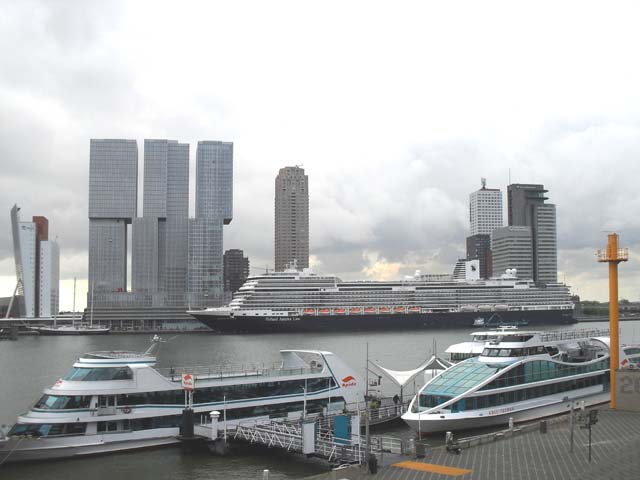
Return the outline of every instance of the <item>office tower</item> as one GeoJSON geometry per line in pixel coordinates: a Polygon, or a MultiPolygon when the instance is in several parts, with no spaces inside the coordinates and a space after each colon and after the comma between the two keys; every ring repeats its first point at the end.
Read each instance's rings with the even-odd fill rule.
{"type": "Polygon", "coordinates": [[[295,268],[299,269],[308,268],[309,264],[309,204],[308,177],[299,166],[281,168],[275,180],[275,271],[282,271],[288,268],[295,268]]]}
{"type": "Polygon", "coordinates": [[[480,278],[490,278],[492,274],[490,243],[491,245],[491,234],[494,229],[502,227],[503,223],[502,194],[499,189],[490,189],[486,187],[486,179],[482,177],[480,189],[470,194],[469,208],[470,218],[470,231],[471,235],[467,238],[466,244],[467,248],[467,260],[479,259],[479,274],[480,278]]]}
{"type": "Polygon", "coordinates": [[[40,242],[39,281],[39,304],[40,312],[39,316],[44,317],[51,317],[56,316],[59,312],[59,281],[60,277],[59,270],[59,247],[57,242],[48,240],[40,242]]]}
{"type": "Polygon", "coordinates": [[[518,278],[527,279],[533,279],[533,254],[531,228],[526,226],[507,226],[493,230],[491,237],[491,247],[493,266],[493,275],[498,276],[504,274],[507,269],[516,269],[518,278]]]}
{"type": "Polygon", "coordinates": [[[188,251],[188,291],[190,308],[214,306],[219,305],[223,300],[223,221],[219,218],[191,218],[189,222],[188,236],[189,240],[188,251]]]}
{"type": "Polygon", "coordinates": [[[249,259],[244,256],[243,250],[237,249],[231,249],[224,252],[223,265],[224,291],[235,293],[244,283],[249,275],[249,259]]]}
{"type": "Polygon", "coordinates": [[[152,304],[184,305],[187,277],[188,194],[189,186],[189,145],[169,140],[147,140],[144,145],[144,170],[143,217],[133,219],[132,260],[132,287],[135,292],[157,294],[152,304]]]}
{"type": "Polygon", "coordinates": [[[127,227],[137,215],[137,188],[138,152],[136,140],[111,139],[90,139],[89,197],[89,302],[96,293],[95,300],[96,304],[106,302],[109,294],[127,291],[127,227]]]}
{"type": "Polygon", "coordinates": [[[545,203],[547,190],[541,184],[513,184],[508,186],[508,218],[510,226],[530,226],[532,239],[533,278],[537,283],[544,284],[557,282],[557,249],[556,216],[555,205],[545,203]]]}
{"type": "Polygon", "coordinates": [[[223,300],[223,225],[232,221],[233,165],[233,143],[216,141],[199,141],[196,154],[196,218],[189,220],[188,233],[188,291],[190,307],[219,305],[223,300]]]}
{"type": "Polygon", "coordinates": [[[494,229],[504,226],[503,219],[502,192],[498,189],[492,189],[486,188],[486,179],[482,177],[480,189],[470,194],[470,232],[471,236],[482,234],[490,235],[494,229]]]}
{"type": "Polygon", "coordinates": [[[20,307],[19,310],[21,315],[31,318],[36,316],[36,237],[36,224],[33,222],[24,222],[20,221],[19,212],[20,208],[15,204],[11,211],[12,231],[13,236],[14,256],[18,286],[17,294],[21,297],[20,307]]]}
{"type": "Polygon", "coordinates": [[[32,317],[48,317],[58,313],[59,268],[59,250],[56,242],[48,241],[48,220],[41,216],[34,216],[32,222],[21,222],[19,216],[19,207],[15,204],[11,211],[11,218],[13,238],[14,256],[18,286],[17,292],[19,305],[18,310],[21,316],[32,317]]]}
{"type": "Polygon", "coordinates": [[[197,146],[196,171],[196,218],[222,218],[225,224],[229,224],[233,216],[233,142],[199,141],[197,146]]]}

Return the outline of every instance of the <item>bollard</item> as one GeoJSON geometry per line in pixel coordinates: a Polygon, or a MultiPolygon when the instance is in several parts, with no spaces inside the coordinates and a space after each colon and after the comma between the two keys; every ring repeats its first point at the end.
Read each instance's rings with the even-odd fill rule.
{"type": "Polygon", "coordinates": [[[211,439],[215,439],[214,440],[218,438],[218,420],[220,415],[220,411],[211,411],[209,414],[211,418],[212,424],[211,435],[211,439]]]}
{"type": "Polygon", "coordinates": [[[452,443],[453,443],[453,434],[451,431],[447,431],[446,434],[445,439],[445,443],[448,445],[452,443]]]}
{"type": "Polygon", "coordinates": [[[264,480],[268,480],[269,478],[269,471],[270,470],[266,469],[262,471],[264,472],[263,473],[262,478],[264,480]]]}
{"type": "Polygon", "coordinates": [[[547,422],[548,421],[544,420],[540,422],[540,433],[546,434],[547,432],[547,422]]]}

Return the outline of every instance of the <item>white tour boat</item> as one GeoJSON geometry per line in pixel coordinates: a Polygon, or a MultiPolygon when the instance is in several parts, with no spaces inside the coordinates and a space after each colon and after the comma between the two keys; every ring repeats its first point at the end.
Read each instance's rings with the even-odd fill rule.
{"type": "MultiPolygon", "coordinates": [[[[504,331],[498,338],[485,343],[482,353],[453,365],[425,384],[411,402],[408,410],[402,417],[417,433],[425,433],[472,429],[507,424],[512,417],[515,422],[528,421],[569,411],[573,401],[583,401],[586,407],[610,401],[609,380],[609,343],[608,330],[542,332],[504,331]]],[[[621,347],[620,362],[623,367],[630,363],[627,353],[635,352],[634,346],[621,347]]]]}
{"type": "Polygon", "coordinates": [[[234,369],[222,366],[160,369],[155,367],[157,358],[150,351],[143,353],[120,351],[106,351],[83,354],[67,373],[52,386],[44,390],[44,394],[27,412],[20,415],[11,430],[0,434],[0,464],[4,462],[74,457],[177,443],[182,412],[185,407],[185,394],[182,388],[182,375],[188,373],[194,377],[193,409],[195,419],[208,418],[210,410],[221,411],[221,420],[230,429],[240,421],[280,418],[293,419],[330,411],[342,410],[347,405],[364,404],[364,386],[354,371],[335,355],[325,351],[281,350],[282,362],[272,368],[250,367],[234,369]]]}

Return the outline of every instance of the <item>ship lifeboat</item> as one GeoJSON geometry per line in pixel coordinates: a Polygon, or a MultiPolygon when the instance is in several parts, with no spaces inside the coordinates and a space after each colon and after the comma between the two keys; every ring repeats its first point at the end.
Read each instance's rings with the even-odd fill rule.
{"type": "Polygon", "coordinates": [[[395,307],[394,310],[395,313],[405,313],[405,307],[399,306],[400,307],[395,307]]]}
{"type": "Polygon", "coordinates": [[[330,309],[326,308],[320,308],[318,311],[318,313],[322,315],[326,315],[330,314],[330,309]]]}
{"type": "Polygon", "coordinates": [[[364,310],[364,312],[369,314],[372,313],[376,313],[376,309],[373,307],[366,307],[364,310]]]}
{"type": "Polygon", "coordinates": [[[390,313],[391,311],[392,310],[388,307],[380,307],[379,310],[380,313],[390,313]]]}
{"type": "Polygon", "coordinates": [[[303,310],[303,315],[314,315],[315,313],[315,309],[311,308],[306,308],[304,309],[303,310]]]}
{"type": "Polygon", "coordinates": [[[359,307],[353,307],[351,308],[350,309],[350,314],[358,314],[362,313],[362,309],[359,307]]]}
{"type": "Polygon", "coordinates": [[[420,313],[420,307],[414,306],[410,307],[409,306],[408,311],[411,313],[420,313]]]}
{"type": "Polygon", "coordinates": [[[345,314],[346,312],[347,311],[343,308],[335,308],[334,311],[335,314],[345,314]]]}

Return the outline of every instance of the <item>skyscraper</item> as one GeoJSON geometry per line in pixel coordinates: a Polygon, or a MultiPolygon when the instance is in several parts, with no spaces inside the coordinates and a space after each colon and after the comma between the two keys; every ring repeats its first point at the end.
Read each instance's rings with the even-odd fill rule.
{"type": "Polygon", "coordinates": [[[547,190],[540,184],[513,184],[508,186],[508,217],[510,226],[528,226],[531,230],[532,244],[533,278],[537,283],[545,284],[557,282],[557,248],[556,215],[555,205],[545,203],[547,190]]]}
{"type": "Polygon", "coordinates": [[[531,228],[526,226],[508,226],[496,229],[492,233],[491,247],[494,275],[504,274],[507,269],[516,269],[518,278],[529,279],[533,279],[533,256],[531,228]]]}
{"type": "Polygon", "coordinates": [[[189,145],[169,140],[145,140],[144,161],[143,217],[134,219],[133,224],[132,287],[135,292],[151,294],[157,296],[152,304],[184,305],[187,279],[187,257],[189,166],[189,145]]]}
{"type": "Polygon", "coordinates": [[[275,181],[275,270],[280,271],[294,267],[298,269],[308,268],[309,264],[309,204],[308,177],[302,168],[295,166],[280,169],[275,181]]]}
{"type": "Polygon", "coordinates": [[[137,215],[137,189],[138,155],[137,142],[133,140],[113,139],[90,139],[89,202],[89,302],[95,290],[95,304],[108,303],[107,297],[114,292],[127,292],[127,227],[137,215]]]}
{"type": "Polygon", "coordinates": [[[231,249],[224,252],[224,266],[223,270],[224,286],[224,291],[234,293],[243,285],[249,275],[250,266],[249,265],[249,259],[244,256],[243,250],[237,249],[231,249]]]}
{"type": "Polygon", "coordinates": [[[39,316],[44,317],[51,317],[59,314],[59,247],[56,241],[45,240],[40,243],[39,280],[39,287],[38,291],[39,297],[39,316]]]}
{"type": "Polygon", "coordinates": [[[34,216],[32,222],[21,222],[19,216],[19,207],[15,204],[11,211],[11,217],[16,275],[18,283],[19,311],[21,316],[32,317],[48,317],[58,313],[59,267],[59,250],[56,242],[48,241],[48,220],[41,216],[34,216]]]}
{"type": "Polygon", "coordinates": [[[503,215],[503,207],[502,192],[498,189],[492,189],[486,188],[486,179],[482,178],[480,189],[470,194],[470,232],[471,236],[479,234],[486,234],[490,235],[494,229],[504,226],[503,215]]]}
{"type": "Polygon", "coordinates": [[[213,306],[221,303],[223,298],[223,225],[231,222],[233,215],[233,143],[216,141],[200,141],[197,148],[196,159],[196,217],[189,220],[188,233],[188,289],[190,306],[213,306]]]}
{"type": "Polygon", "coordinates": [[[470,216],[470,230],[471,234],[467,239],[467,260],[479,260],[480,278],[488,278],[492,275],[491,252],[491,234],[495,229],[503,226],[502,192],[498,189],[492,189],[486,188],[486,179],[482,178],[480,189],[470,194],[469,208],[470,216]]]}
{"type": "Polygon", "coordinates": [[[224,224],[229,224],[233,216],[233,143],[217,141],[200,141],[197,148],[196,185],[196,218],[222,218],[224,224]]]}

